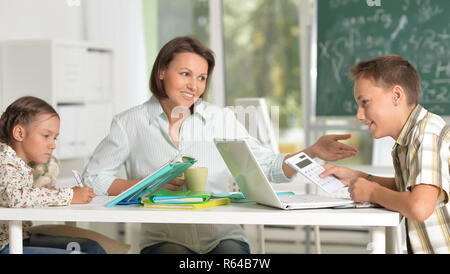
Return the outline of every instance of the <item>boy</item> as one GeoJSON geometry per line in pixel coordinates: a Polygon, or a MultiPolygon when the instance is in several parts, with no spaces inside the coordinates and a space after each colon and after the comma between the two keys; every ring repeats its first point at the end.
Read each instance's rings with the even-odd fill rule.
{"type": "Polygon", "coordinates": [[[450,131],[449,127],[441,117],[429,112],[417,103],[420,93],[420,78],[415,68],[403,57],[396,55],[388,55],[360,62],[350,69],[350,77],[355,81],[354,96],[358,106],[356,118],[367,125],[374,138],[389,136],[396,140],[392,153],[395,170],[395,178],[375,177],[362,172],[343,167],[328,165],[324,166],[326,170],[320,175],[324,177],[333,174],[349,187],[350,198],[358,202],[370,202],[378,204],[388,209],[400,212],[406,219],[406,226],[408,253],[450,253],[450,208],[448,204],[449,194],[449,147],[450,131]]]}

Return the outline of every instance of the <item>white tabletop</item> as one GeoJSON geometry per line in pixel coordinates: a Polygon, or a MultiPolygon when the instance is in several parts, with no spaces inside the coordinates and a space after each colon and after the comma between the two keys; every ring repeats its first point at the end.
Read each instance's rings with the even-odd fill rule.
{"type": "Polygon", "coordinates": [[[145,209],[131,205],[108,208],[98,204],[95,204],[40,208],[0,208],[0,220],[60,221],[99,222],[159,223],[193,223],[200,224],[204,223],[225,224],[261,224],[284,225],[318,225],[323,226],[332,225],[355,226],[397,226],[401,222],[399,213],[380,208],[340,209],[285,210],[254,204],[243,204],[235,203],[225,206],[219,206],[211,208],[194,210],[154,209],[145,209]]]}
{"type": "Polygon", "coordinates": [[[398,252],[398,239],[394,229],[400,224],[401,218],[399,213],[380,208],[338,209],[283,210],[256,204],[242,204],[238,203],[210,208],[194,210],[162,209],[144,209],[134,205],[109,207],[104,206],[111,197],[104,197],[100,196],[95,198],[91,204],[41,208],[0,208],[0,220],[9,222],[10,253],[22,253],[22,221],[60,221],[83,222],[114,222],[137,223],[181,223],[204,224],[208,223],[215,224],[250,224],[295,225],[344,226],[356,226],[385,227],[386,254],[398,252]]]}

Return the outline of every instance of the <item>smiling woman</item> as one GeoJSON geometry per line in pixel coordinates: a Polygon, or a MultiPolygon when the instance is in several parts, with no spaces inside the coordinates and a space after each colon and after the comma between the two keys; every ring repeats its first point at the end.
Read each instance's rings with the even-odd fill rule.
{"type": "MultiPolygon", "coordinates": [[[[167,115],[170,114],[172,110],[175,106],[185,106],[189,109],[195,101],[202,96],[205,91],[208,69],[208,65],[205,59],[194,53],[183,53],[177,54],[171,63],[166,68],[161,70],[159,73],[160,80],[164,82],[166,94],[168,98],[161,99],[161,104],[167,115]]],[[[168,115],[169,120],[172,118],[168,115]]]]}
{"type": "MultiPolygon", "coordinates": [[[[154,96],[148,101],[114,117],[110,133],[98,146],[91,158],[84,175],[86,183],[93,186],[98,195],[117,195],[160,167],[164,163],[178,155],[188,155],[198,160],[197,165],[208,168],[208,177],[204,191],[220,193],[229,191],[229,182],[233,179],[214,143],[214,139],[241,139],[246,140],[269,180],[273,182],[288,182],[295,171],[283,163],[288,154],[278,154],[265,147],[248,133],[244,127],[237,119],[233,111],[207,102],[203,100],[214,65],[214,53],[193,38],[184,36],[172,39],[161,50],[157,57],[151,74],[150,87],[154,96]],[[124,163],[128,179],[118,179],[116,175],[124,163]]],[[[236,254],[249,253],[249,247],[245,233],[239,225],[183,224],[145,224],[142,228],[141,243],[142,253],[229,253],[236,254]]],[[[341,144],[338,140],[349,136],[324,136],[315,144],[305,150],[312,157],[320,157],[328,161],[334,157],[345,158],[355,153],[352,147],[341,144]]],[[[161,188],[172,190],[178,190],[185,186],[181,179],[174,179],[161,188]]]]}
{"type": "Polygon", "coordinates": [[[163,86],[168,82],[163,80],[165,71],[169,69],[169,64],[172,64],[173,59],[181,59],[173,66],[181,74],[196,72],[198,74],[193,77],[202,77],[196,80],[206,80],[202,92],[198,97],[203,99],[210,80],[210,76],[214,70],[215,62],[213,51],[203,46],[196,38],[185,36],[174,38],[162,47],[154,63],[150,79],[150,89],[154,96],[159,99],[168,98],[167,87],[163,86]],[[175,58],[183,53],[184,58],[175,58]],[[197,65],[201,65],[201,67],[196,67],[197,65]]]}
{"type": "Polygon", "coordinates": [[[193,112],[194,103],[199,99],[203,99],[215,64],[214,56],[211,50],[203,46],[197,39],[187,36],[174,38],[162,47],[155,61],[150,80],[150,88],[152,93],[158,98],[163,109],[169,121],[169,135],[175,145],[179,146],[179,135],[182,122],[190,116],[193,112]]]}
{"type": "Polygon", "coordinates": [[[187,110],[205,93],[208,68],[208,64],[204,58],[194,53],[187,52],[177,54],[170,64],[166,68],[160,71],[160,80],[164,82],[165,91],[168,98],[164,98],[160,99],[161,105],[169,120],[169,124],[170,136],[175,145],[179,145],[179,135],[181,124],[190,114],[187,110]],[[181,118],[179,114],[182,114],[181,118]]]}

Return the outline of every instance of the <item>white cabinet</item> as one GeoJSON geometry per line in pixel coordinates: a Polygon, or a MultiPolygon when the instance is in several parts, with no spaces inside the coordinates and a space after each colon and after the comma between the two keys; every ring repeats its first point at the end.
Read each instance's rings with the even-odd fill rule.
{"type": "Polygon", "coordinates": [[[112,48],[85,42],[70,42],[50,40],[23,40],[19,41],[3,41],[1,52],[0,80],[4,89],[0,89],[0,106],[2,111],[12,102],[21,96],[30,95],[38,97],[47,101],[57,110],[61,118],[61,126],[55,156],[60,160],[81,158],[85,159],[90,156],[97,145],[107,135],[114,111],[113,102],[114,87],[113,78],[114,52],[112,48]]]}
{"type": "Polygon", "coordinates": [[[87,81],[87,77],[88,73],[84,73],[84,69],[88,69],[86,62],[86,58],[87,52],[86,48],[62,45],[54,48],[53,62],[54,68],[54,74],[55,76],[54,81],[55,99],[59,102],[82,102],[85,96],[85,91],[83,88],[83,82],[87,81]]]}
{"type": "Polygon", "coordinates": [[[90,121],[88,123],[88,116],[86,112],[86,106],[83,104],[66,104],[58,106],[57,110],[60,116],[61,123],[60,130],[60,134],[58,138],[55,154],[57,158],[70,158],[85,157],[87,151],[87,125],[90,121]]]}

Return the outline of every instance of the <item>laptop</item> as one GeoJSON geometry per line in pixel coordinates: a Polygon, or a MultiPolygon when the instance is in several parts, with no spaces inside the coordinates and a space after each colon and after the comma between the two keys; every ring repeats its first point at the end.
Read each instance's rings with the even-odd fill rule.
{"type": "Polygon", "coordinates": [[[247,199],[253,200],[257,203],[277,208],[286,209],[307,209],[346,206],[353,204],[353,200],[349,199],[307,194],[303,195],[298,194],[277,196],[277,195],[258,163],[248,144],[245,140],[223,140],[215,139],[214,141],[217,148],[234,179],[247,199]]]}

